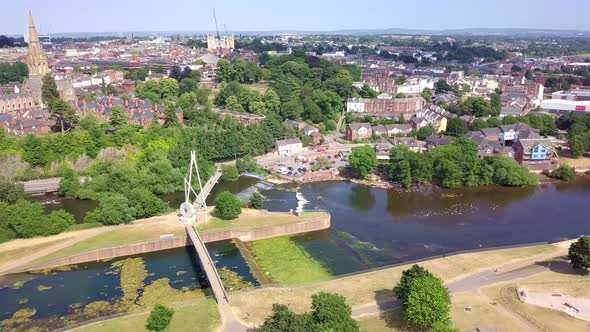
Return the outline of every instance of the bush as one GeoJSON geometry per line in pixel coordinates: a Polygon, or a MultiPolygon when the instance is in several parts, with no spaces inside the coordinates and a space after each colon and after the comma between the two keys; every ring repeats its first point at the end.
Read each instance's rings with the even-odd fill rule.
{"type": "Polygon", "coordinates": [[[238,159],[236,162],[236,166],[239,172],[241,173],[245,172],[254,173],[258,170],[257,166],[256,159],[250,155],[247,155],[242,158],[238,159]]]}
{"type": "Polygon", "coordinates": [[[152,217],[160,214],[164,212],[168,209],[168,205],[163,201],[151,192],[144,188],[133,189],[129,194],[128,197],[130,207],[132,207],[134,211],[134,217],[139,219],[152,217]]]}
{"type": "Polygon", "coordinates": [[[170,323],[174,314],[174,310],[165,306],[158,304],[154,308],[151,312],[149,317],[148,317],[146,325],[146,329],[150,331],[161,331],[165,329],[170,323]]]}
{"type": "Polygon", "coordinates": [[[560,165],[558,168],[550,172],[549,172],[548,176],[564,181],[566,181],[570,182],[575,180],[576,178],[576,174],[575,169],[567,165],[560,165]]]}
{"type": "Polygon", "coordinates": [[[227,182],[233,182],[238,180],[239,178],[239,172],[237,167],[232,165],[222,165],[221,168],[222,173],[221,178],[222,181],[227,182]]]}
{"type": "Polygon", "coordinates": [[[9,203],[13,203],[25,197],[23,184],[18,184],[9,182],[3,179],[0,179],[0,201],[8,202],[9,203]]]}
{"type": "Polygon", "coordinates": [[[256,191],[251,198],[249,203],[249,207],[255,209],[260,209],[262,208],[264,199],[263,195],[256,191]]]}
{"type": "Polygon", "coordinates": [[[101,197],[99,201],[99,207],[87,215],[84,221],[87,222],[98,222],[104,225],[115,225],[128,223],[129,221],[133,220],[135,214],[135,210],[129,206],[129,200],[123,195],[115,193],[107,193],[101,197]]]}
{"type": "Polygon", "coordinates": [[[224,220],[231,220],[237,218],[241,213],[241,204],[240,200],[228,191],[225,191],[219,194],[215,200],[215,212],[218,217],[224,220]]]}
{"type": "Polygon", "coordinates": [[[29,238],[39,236],[44,236],[57,234],[64,231],[75,223],[74,216],[63,210],[54,211],[48,215],[44,215],[42,204],[32,203],[24,200],[20,200],[12,205],[4,205],[2,214],[3,222],[0,222],[0,229],[7,225],[12,231],[15,236],[19,238],[29,238]]]}
{"type": "Polygon", "coordinates": [[[78,197],[78,192],[80,188],[80,179],[77,173],[70,169],[70,170],[65,171],[59,184],[58,192],[57,192],[59,196],[63,196],[70,199],[78,197]]]}
{"type": "Polygon", "coordinates": [[[73,215],[61,209],[56,211],[51,212],[47,217],[47,223],[49,227],[50,234],[57,234],[62,232],[68,229],[75,224],[75,219],[73,215]]]}

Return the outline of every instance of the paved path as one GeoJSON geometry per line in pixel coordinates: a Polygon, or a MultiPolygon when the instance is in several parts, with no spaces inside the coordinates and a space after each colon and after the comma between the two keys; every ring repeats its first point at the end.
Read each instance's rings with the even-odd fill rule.
{"type": "Polygon", "coordinates": [[[108,231],[112,231],[112,228],[104,227],[89,230],[85,233],[79,236],[74,236],[69,239],[65,239],[64,241],[52,246],[39,250],[32,254],[22,257],[17,260],[9,262],[1,266],[0,267],[0,275],[12,272],[25,265],[34,261],[39,258],[43,257],[63,249],[71,246],[77,243],[98,235],[108,231]]]}
{"type": "MultiPolygon", "coordinates": [[[[535,262],[539,262],[564,255],[567,251],[562,249],[557,252],[541,257],[520,262],[507,264],[499,268],[498,272],[492,271],[485,271],[473,274],[451,282],[446,285],[451,293],[457,293],[477,290],[477,289],[495,284],[531,276],[544,272],[552,270],[564,271],[569,268],[569,264],[559,263],[551,265],[541,265],[535,262]]],[[[362,305],[352,309],[352,318],[358,318],[393,310],[401,307],[401,302],[396,299],[375,304],[362,305]]]]}

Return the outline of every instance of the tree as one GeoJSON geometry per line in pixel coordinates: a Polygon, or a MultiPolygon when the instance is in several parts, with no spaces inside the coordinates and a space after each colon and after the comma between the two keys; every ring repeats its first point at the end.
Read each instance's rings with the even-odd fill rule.
{"type": "Polygon", "coordinates": [[[43,235],[49,235],[58,234],[66,230],[70,227],[75,224],[75,219],[73,215],[69,213],[62,209],[53,211],[47,215],[46,223],[47,227],[47,233],[43,235]]]}
{"type": "Polygon", "coordinates": [[[532,80],[533,78],[533,76],[531,70],[527,69],[524,76],[527,80],[532,80]]]}
{"type": "Polygon", "coordinates": [[[467,130],[467,125],[466,121],[460,118],[453,118],[448,120],[446,131],[447,134],[453,136],[457,137],[461,136],[465,134],[467,130]]]}
{"type": "Polygon", "coordinates": [[[52,105],[50,108],[52,117],[56,118],[60,124],[62,135],[64,132],[64,124],[66,123],[70,126],[73,124],[77,123],[78,119],[77,115],[73,107],[66,103],[63,99],[59,98],[55,98],[52,103],[52,105]]]}
{"type": "Polygon", "coordinates": [[[217,79],[221,82],[228,82],[233,81],[235,76],[235,72],[232,66],[228,61],[224,59],[220,59],[217,64],[216,75],[217,79]]]}
{"type": "Polygon", "coordinates": [[[403,304],[407,303],[410,291],[410,287],[414,280],[424,277],[432,277],[433,275],[429,271],[422,267],[416,264],[414,264],[411,268],[402,272],[402,276],[399,282],[393,289],[395,295],[403,304]]]}
{"type": "Polygon", "coordinates": [[[315,331],[328,331],[351,332],[358,332],[359,328],[357,323],[351,316],[352,311],[350,306],[346,304],[345,299],[342,295],[323,292],[321,292],[312,296],[312,309],[311,316],[315,326],[315,331]]]}
{"type": "Polygon", "coordinates": [[[257,171],[258,169],[257,163],[255,158],[250,155],[246,155],[236,161],[236,166],[239,172],[242,173],[246,172],[249,173],[253,173],[257,171]]]}
{"type": "Polygon", "coordinates": [[[55,99],[59,98],[59,93],[57,89],[57,86],[53,77],[50,73],[47,73],[42,79],[41,98],[44,104],[51,110],[53,103],[55,99]]]}
{"type": "Polygon", "coordinates": [[[105,193],[99,200],[99,207],[87,215],[84,222],[98,222],[104,225],[115,225],[128,223],[129,221],[133,220],[135,212],[129,205],[129,200],[121,194],[115,193],[105,193]]]}
{"type": "Polygon", "coordinates": [[[366,146],[357,147],[353,148],[351,154],[349,158],[349,163],[351,168],[352,174],[356,177],[362,178],[366,178],[369,173],[377,166],[377,159],[375,150],[371,146],[365,145],[366,146]]]}
{"type": "Polygon", "coordinates": [[[558,179],[569,182],[574,181],[576,178],[576,173],[575,169],[567,165],[563,164],[556,169],[550,172],[549,175],[550,177],[558,179]]]}
{"type": "Polygon", "coordinates": [[[241,203],[239,199],[229,191],[225,191],[219,194],[215,200],[215,210],[216,214],[220,219],[225,220],[231,220],[237,218],[241,213],[241,203]]]}
{"type": "Polygon", "coordinates": [[[226,109],[237,112],[244,112],[244,110],[243,106],[239,103],[237,97],[232,95],[226,99],[225,104],[226,109]]]}
{"type": "Polygon", "coordinates": [[[249,202],[249,207],[255,209],[261,209],[263,205],[264,199],[263,195],[261,194],[257,191],[255,191],[251,198],[249,202]]]}
{"type": "MultiPolygon", "coordinates": [[[[496,93],[492,93],[490,97],[490,108],[491,112],[490,112],[492,116],[496,116],[500,115],[501,109],[502,111],[501,99],[500,95],[496,93]]],[[[483,114],[479,116],[482,116],[486,114],[483,114]]]]}
{"type": "Polygon", "coordinates": [[[360,88],[359,95],[363,98],[376,98],[378,94],[377,92],[372,89],[369,85],[365,84],[364,84],[361,89],[360,88]]]}
{"type": "Polygon", "coordinates": [[[412,175],[412,171],[408,155],[410,151],[404,146],[402,146],[393,148],[390,152],[390,157],[389,176],[391,180],[399,183],[403,184],[404,187],[409,188],[411,185],[413,180],[412,175]]]}
{"type": "Polygon", "coordinates": [[[263,99],[264,105],[265,103],[265,109],[270,112],[277,114],[279,114],[279,113],[281,109],[281,102],[279,97],[277,93],[272,89],[268,89],[264,94],[263,99]]]}
{"type": "Polygon", "coordinates": [[[432,100],[433,95],[432,94],[431,90],[427,88],[426,88],[422,91],[421,96],[427,101],[425,102],[430,103],[432,100]]]}
{"type": "Polygon", "coordinates": [[[168,102],[167,104],[166,102],[166,108],[164,112],[164,127],[175,127],[179,125],[179,123],[178,118],[176,113],[176,109],[172,103],[168,102]]]}
{"type": "Polygon", "coordinates": [[[179,92],[180,94],[192,92],[196,92],[198,89],[199,83],[200,82],[196,80],[191,78],[184,78],[179,84],[179,92]]]}
{"type": "Polygon", "coordinates": [[[127,196],[129,201],[129,205],[134,209],[134,217],[138,219],[152,217],[163,213],[168,210],[168,205],[163,201],[147,189],[143,188],[136,188],[131,190],[127,196]]]}
{"type": "Polygon", "coordinates": [[[5,178],[0,177],[0,201],[9,203],[13,203],[21,199],[25,198],[24,187],[22,183],[12,183],[3,179],[5,178]]]}
{"type": "Polygon", "coordinates": [[[28,162],[31,166],[35,167],[40,166],[44,166],[47,162],[47,150],[44,141],[37,137],[30,134],[26,136],[23,146],[23,154],[22,156],[24,161],[28,162]]]}
{"type": "Polygon", "coordinates": [[[414,279],[411,283],[409,288],[407,300],[403,309],[403,315],[406,322],[417,329],[430,330],[435,326],[450,326],[450,311],[451,299],[448,291],[444,286],[441,280],[433,276],[425,276],[414,279]]]}
{"type": "Polygon", "coordinates": [[[239,178],[239,172],[237,167],[232,165],[222,165],[221,168],[222,173],[221,177],[222,181],[227,182],[234,182],[238,180],[239,178]]]}
{"type": "Polygon", "coordinates": [[[150,331],[161,331],[168,327],[171,321],[174,314],[174,309],[158,304],[153,308],[147,320],[146,325],[146,329],[150,331]]]}
{"type": "Polygon", "coordinates": [[[120,127],[128,123],[129,118],[127,112],[124,111],[121,107],[117,106],[113,106],[110,113],[109,117],[109,121],[110,125],[116,128],[120,127]]]}
{"type": "Polygon", "coordinates": [[[78,192],[80,188],[80,179],[78,175],[75,171],[69,169],[62,173],[62,178],[60,181],[58,191],[58,195],[65,197],[69,199],[76,198],[78,197],[78,192]]]}
{"type": "Polygon", "coordinates": [[[420,128],[417,133],[417,139],[420,140],[425,140],[429,137],[434,133],[434,130],[432,126],[431,125],[427,125],[427,126],[420,128]]]}
{"type": "Polygon", "coordinates": [[[179,82],[181,81],[182,77],[182,72],[179,66],[177,65],[175,65],[171,68],[169,76],[179,82]]]}
{"type": "Polygon", "coordinates": [[[272,307],[272,314],[266,318],[263,324],[258,329],[259,332],[305,332],[312,331],[311,318],[307,315],[298,315],[291,310],[285,305],[275,303],[272,307]]]}
{"type": "Polygon", "coordinates": [[[587,271],[590,267],[590,237],[583,237],[574,242],[571,244],[568,253],[568,257],[572,266],[577,270],[585,270],[587,271]]]}

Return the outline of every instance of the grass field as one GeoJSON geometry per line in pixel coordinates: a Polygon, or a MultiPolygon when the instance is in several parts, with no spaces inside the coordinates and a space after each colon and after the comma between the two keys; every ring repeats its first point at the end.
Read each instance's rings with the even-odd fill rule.
{"type": "MultiPolygon", "coordinates": [[[[170,326],[164,330],[168,332],[183,331],[193,331],[206,332],[213,331],[221,324],[221,319],[214,299],[202,299],[190,303],[177,306],[172,306],[175,311],[170,326]]],[[[149,312],[119,318],[89,325],[74,330],[72,331],[85,332],[119,331],[132,332],[141,332],[146,331],[145,325],[149,312]]]]}
{"type": "Polygon", "coordinates": [[[123,226],[115,227],[110,231],[79,242],[71,246],[59,251],[40,258],[31,264],[36,264],[46,262],[56,259],[67,257],[94,250],[147,241],[159,239],[160,235],[166,234],[185,235],[185,229],[179,224],[153,223],[139,223],[123,226]]]}
{"type": "Polygon", "coordinates": [[[322,265],[322,263],[312,257],[301,247],[289,237],[281,237],[265,240],[255,241],[247,245],[253,254],[257,264],[263,272],[275,283],[286,285],[300,284],[305,282],[330,279],[332,275],[329,270],[322,265]]]}
{"type": "MultiPolygon", "coordinates": [[[[272,304],[277,303],[288,304],[294,311],[301,312],[309,310],[311,295],[320,291],[334,292],[341,294],[347,298],[347,302],[352,306],[370,303],[374,303],[378,300],[391,299],[393,295],[391,290],[401,277],[401,272],[410,266],[399,266],[331,280],[324,281],[293,288],[266,288],[232,293],[232,304],[240,318],[248,322],[256,324],[261,323],[271,310],[272,304]]],[[[450,256],[421,263],[420,264],[447,282],[458,278],[464,275],[506,264],[558,252],[559,248],[553,245],[541,245],[537,246],[488,251],[450,256]]],[[[272,250],[278,254],[282,248],[274,247],[269,247],[268,250],[272,250]]],[[[312,275],[318,273],[308,266],[308,273],[312,275]]],[[[291,269],[291,273],[305,267],[291,269]]],[[[290,271],[284,270],[285,275],[290,271]]],[[[312,263],[311,267],[316,268],[312,263]]]]}
{"type": "Polygon", "coordinates": [[[198,230],[206,232],[209,231],[234,229],[235,230],[247,230],[257,228],[302,222],[323,217],[328,218],[329,214],[321,212],[315,212],[307,213],[299,217],[289,213],[279,212],[269,212],[257,210],[243,209],[242,213],[237,219],[231,220],[222,220],[216,217],[214,217],[205,223],[197,226],[198,230]]]}
{"type": "MultiPolygon", "coordinates": [[[[491,305],[486,297],[473,293],[462,293],[452,297],[451,317],[453,326],[461,331],[471,331],[477,328],[483,330],[487,329],[499,331],[512,332],[526,331],[528,327],[501,308],[500,307],[491,305]],[[471,311],[464,310],[466,306],[471,306],[471,311]]],[[[403,320],[401,309],[377,315],[363,318],[358,321],[362,332],[392,332],[411,331],[411,329],[407,328],[403,320]]]]}

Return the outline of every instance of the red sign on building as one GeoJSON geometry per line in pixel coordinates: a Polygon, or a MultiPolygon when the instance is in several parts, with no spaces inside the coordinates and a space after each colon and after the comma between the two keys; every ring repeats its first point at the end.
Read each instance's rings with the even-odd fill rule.
{"type": "Polygon", "coordinates": [[[586,106],[580,105],[575,107],[576,111],[586,111],[586,106]]]}

